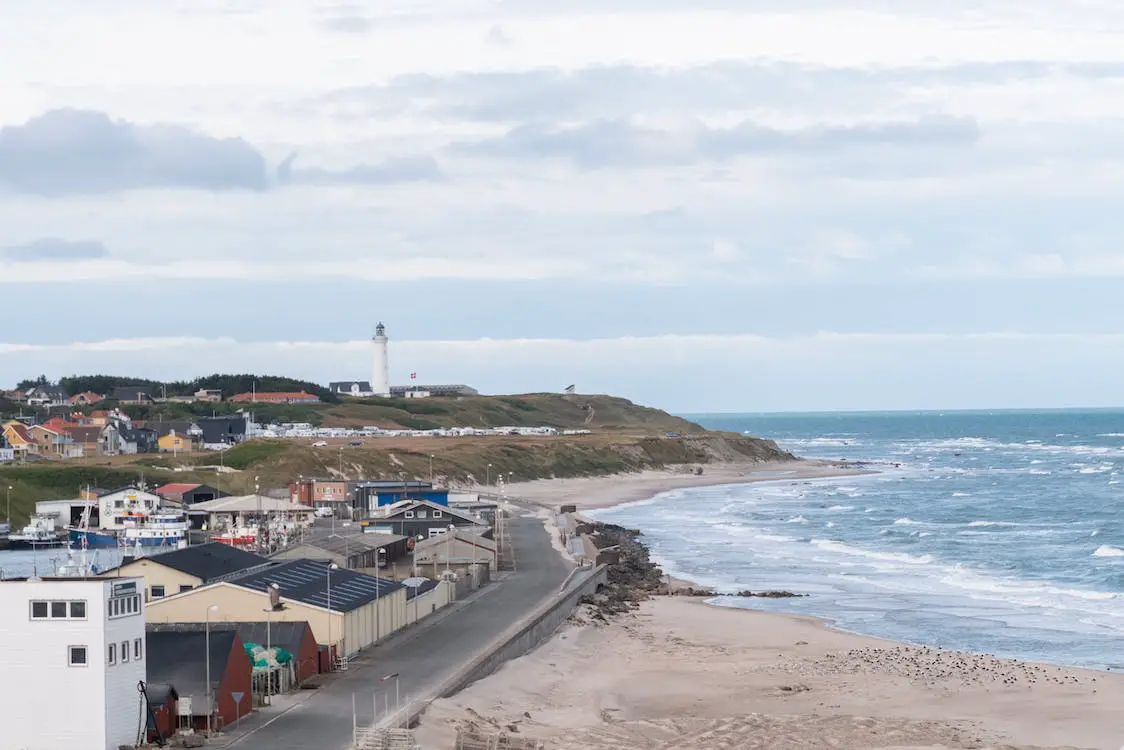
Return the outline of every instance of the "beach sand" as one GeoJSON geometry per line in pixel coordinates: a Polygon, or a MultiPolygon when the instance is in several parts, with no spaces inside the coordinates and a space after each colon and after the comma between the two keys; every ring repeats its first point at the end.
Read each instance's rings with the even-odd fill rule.
{"type": "Polygon", "coordinates": [[[517,736],[546,740],[549,750],[638,750],[642,748],[1046,748],[1121,748],[1124,744],[1124,676],[1011,661],[905,645],[833,631],[815,619],[711,606],[691,597],[657,597],[608,625],[570,623],[540,648],[454,696],[432,704],[415,735],[423,748],[454,747],[455,727],[460,720],[496,730],[514,726],[517,736]]]}
{"type": "Polygon", "coordinates": [[[703,464],[704,473],[700,475],[689,473],[685,467],[680,470],[650,470],[631,474],[584,478],[550,479],[510,483],[505,490],[513,497],[550,505],[575,504],[579,510],[600,508],[647,499],[662,492],[682,488],[769,481],[799,481],[812,479],[877,473],[877,469],[866,465],[848,467],[838,462],[814,460],[766,463],[703,464]]]}
{"type": "MultiPolygon", "coordinates": [[[[1064,668],[912,646],[835,631],[817,619],[708,605],[698,598],[660,596],[602,626],[581,610],[546,644],[455,695],[431,704],[416,732],[417,741],[425,748],[454,748],[457,725],[467,723],[488,731],[544,740],[549,750],[641,750],[647,748],[808,748],[1091,748],[1124,749],[1124,677],[1113,673],[1064,668]]],[[[840,471],[829,463],[805,462],[795,465],[710,468],[702,477],[660,472],[600,479],[554,480],[512,485],[511,494],[551,504],[573,503],[585,509],[644,499],[655,493],[680,487],[771,479],[803,480],[840,471]],[[765,472],[797,470],[782,477],[765,472]]]]}

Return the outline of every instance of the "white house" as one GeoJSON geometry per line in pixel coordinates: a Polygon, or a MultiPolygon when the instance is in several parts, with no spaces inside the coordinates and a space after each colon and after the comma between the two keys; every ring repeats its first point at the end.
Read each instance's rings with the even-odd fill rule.
{"type": "Polygon", "coordinates": [[[100,525],[102,529],[119,530],[126,527],[125,521],[131,520],[135,521],[137,516],[152,514],[161,506],[161,499],[158,495],[134,488],[124,488],[99,497],[100,525]]]}
{"type": "Polygon", "coordinates": [[[4,706],[3,747],[24,750],[111,750],[135,744],[142,708],[136,684],[146,679],[145,624],[142,578],[89,579],[66,577],[60,578],[0,580],[0,638],[10,646],[4,657],[4,679],[0,684],[0,705],[4,706]]]}

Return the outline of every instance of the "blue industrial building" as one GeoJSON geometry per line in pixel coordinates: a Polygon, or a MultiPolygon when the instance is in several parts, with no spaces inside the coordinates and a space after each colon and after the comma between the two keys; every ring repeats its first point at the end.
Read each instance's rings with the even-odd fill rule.
{"type": "Polygon", "coordinates": [[[448,489],[434,487],[431,482],[419,481],[382,481],[365,481],[353,482],[351,487],[352,507],[359,510],[371,510],[407,499],[422,499],[448,507],[448,489]]]}

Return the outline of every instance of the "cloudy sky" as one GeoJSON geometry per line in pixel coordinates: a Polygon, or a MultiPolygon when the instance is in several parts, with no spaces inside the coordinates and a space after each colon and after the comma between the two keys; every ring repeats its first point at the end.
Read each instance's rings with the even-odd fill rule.
{"type": "Polygon", "coordinates": [[[1117,405],[1124,357],[1124,128],[1124,5],[1090,0],[639,0],[547,2],[540,0],[394,0],[354,5],[297,0],[54,0],[4,12],[0,48],[20,65],[0,65],[0,387],[28,375],[97,372],[183,378],[220,370],[283,373],[322,381],[369,376],[367,339],[381,318],[392,336],[392,379],[471,383],[486,392],[560,390],[611,392],[678,411],[736,411],[1117,405]]]}

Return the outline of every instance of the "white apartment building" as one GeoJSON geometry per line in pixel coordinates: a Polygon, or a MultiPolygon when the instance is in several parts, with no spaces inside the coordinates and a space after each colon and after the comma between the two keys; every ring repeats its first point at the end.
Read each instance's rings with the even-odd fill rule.
{"type": "Polygon", "coordinates": [[[144,708],[137,684],[146,679],[144,579],[128,577],[105,579],[65,577],[0,580],[0,641],[6,644],[0,693],[3,718],[1,745],[12,750],[111,750],[135,743],[144,708]]]}

